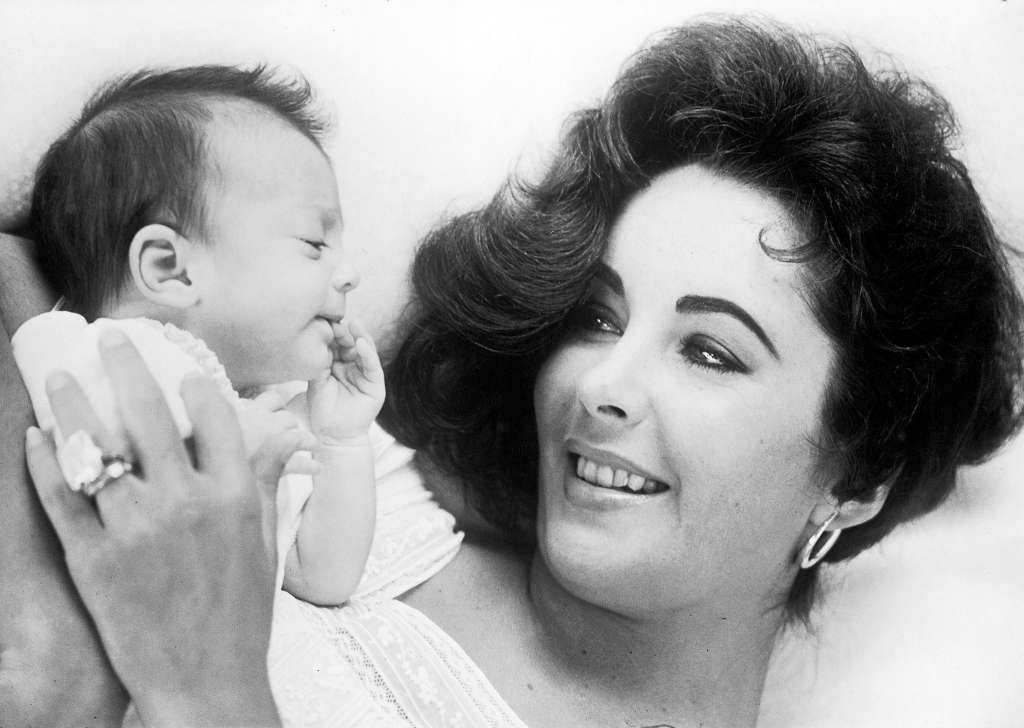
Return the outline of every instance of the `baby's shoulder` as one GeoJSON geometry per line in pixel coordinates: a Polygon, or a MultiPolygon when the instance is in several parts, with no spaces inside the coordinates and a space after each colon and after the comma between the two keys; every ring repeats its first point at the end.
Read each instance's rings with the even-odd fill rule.
{"type": "Polygon", "coordinates": [[[24,379],[41,427],[51,430],[53,421],[45,391],[45,380],[52,371],[59,369],[69,372],[85,389],[99,416],[111,431],[119,431],[120,427],[113,391],[116,384],[107,377],[98,348],[99,338],[104,330],[117,329],[132,341],[162,391],[183,436],[188,436],[192,431],[179,394],[182,379],[191,372],[204,373],[213,378],[226,397],[237,398],[217,357],[202,341],[177,327],[146,318],[100,319],[90,322],[74,312],[51,311],[34,317],[23,323],[11,338],[13,354],[24,379]]]}

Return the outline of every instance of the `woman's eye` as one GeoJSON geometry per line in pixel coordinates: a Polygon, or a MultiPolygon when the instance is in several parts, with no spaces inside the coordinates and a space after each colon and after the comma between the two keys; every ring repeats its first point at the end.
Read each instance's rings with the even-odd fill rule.
{"type": "Polygon", "coordinates": [[[693,365],[723,374],[734,373],[744,373],[748,371],[747,367],[722,347],[703,337],[693,337],[684,341],[681,348],[681,353],[693,365]]]}
{"type": "Polygon", "coordinates": [[[621,329],[615,320],[613,313],[605,307],[599,304],[589,303],[579,307],[570,315],[570,322],[573,328],[587,332],[606,333],[617,335],[621,335],[621,329]]]}

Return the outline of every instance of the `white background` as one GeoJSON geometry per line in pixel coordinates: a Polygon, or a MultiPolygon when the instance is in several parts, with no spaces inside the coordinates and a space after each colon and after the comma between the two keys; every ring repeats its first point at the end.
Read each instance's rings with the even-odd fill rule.
{"type": "Polygon", "coordinates": [[[1024,214],[1015,203],[1024,193],[1024,0],[862,0],[830,3],[795,0],[756,3],[725,0],[518,2],[344,0],[339,2],[267,0],[190,0],[177,2],[0,0],[0,225],[17,211],[31,170],[43,147],[65,126],[100,80],[143,65],[267,61],[299,69],[311,79],[336,120],[331,146],[341,184],[350,247],[364,271],[364,284],[355,301],[375,324],[390,316],[411,246],[445,212],[462,210],[491,196],[506,173],[518,165],[534,165],[554,143],[565,115],[601,97],[624,59],[654,31],[707,11],[756,11],[852,42],[871,56],[887,50],[906,68],[927,78],[952,100],[963,124],[963,152],[1000,227],[1019,239],[1024,231],[1024,214]]]}

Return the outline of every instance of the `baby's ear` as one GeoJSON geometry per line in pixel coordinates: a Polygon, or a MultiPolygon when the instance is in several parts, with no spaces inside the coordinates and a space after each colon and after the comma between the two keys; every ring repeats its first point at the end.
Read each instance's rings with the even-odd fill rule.
{"type": "Polygon", "coordinates": [[[193,246],[192,242],[166,225],[148,224],[136,232],[129,249],[130,272],[135,286],[142,295],[154,303],[177,308],[186,308],[195,305],[198,299],[198,291],[188,276],[188,265],[193,246]]]}

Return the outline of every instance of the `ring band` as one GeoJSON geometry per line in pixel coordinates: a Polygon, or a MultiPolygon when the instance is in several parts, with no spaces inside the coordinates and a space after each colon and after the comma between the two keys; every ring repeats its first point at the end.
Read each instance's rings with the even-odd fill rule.
{"type": "Polygon", "coordinates": [[[90,435],[83,430],[78,430],[68,436],[57,451],[58,460],[69,488],[75,492],[81,492],[88,496],[92,497],[111,482],[133,471],[132,463],[120,455],[105,454],[96,444],[90,435]]]}

